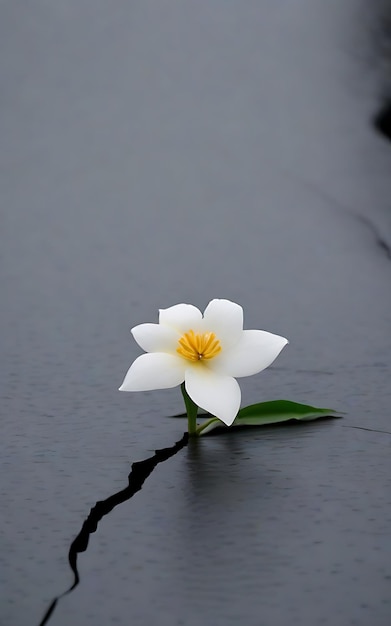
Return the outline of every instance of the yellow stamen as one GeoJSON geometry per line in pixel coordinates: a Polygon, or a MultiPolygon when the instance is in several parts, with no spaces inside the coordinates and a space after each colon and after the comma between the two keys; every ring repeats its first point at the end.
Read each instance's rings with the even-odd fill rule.
{"type": "Polygon", "coordinates": [[[221,350],[220,340],[218,340],[213,332],[200,333],[196,333],[192,330],[188,330],[179,340],[177,350],[178,354],[190,361],[196,362],[202,360],[209,360],[215,357],[221,350]]]}

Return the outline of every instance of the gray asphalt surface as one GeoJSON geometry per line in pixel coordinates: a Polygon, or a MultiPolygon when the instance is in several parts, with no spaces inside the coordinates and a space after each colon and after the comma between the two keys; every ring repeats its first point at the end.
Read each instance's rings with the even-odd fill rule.
{"type": "Polygon", "coordinates": [[[391,618],[391,415],[391,278],[391,143],[375,131],[372,121],[390,87],[389,2],[356,0],[224,0],[117,2],[70,0],[66,3],[5,0],[0,3],[1,95],[0,123],[1,213],[0,249],[1,303],[1,490],[2,546],[0,554],[1,623],[10,626],[38,625],[51,601],[74,582],[67,553],[93,505],[126,487],[131,465],[180,440],[186,424],[168,417],[182,409],[179,389],[130,395],[116,391],[138,350],[128,331],[134,324],[157,320],[157,309],[188,301],[203,309],[213,297],[227,297],[244,306],[246,328],[262,328],[289,337],[290,343],[271,369],[242,383],[243,403],[282,398],[345,411],[344,419],[304,425],[225,434],[193,442],[154,470],[139,493],[104,517],[78,560],[80,585],[60,600],[48,622],[54,626],[78,625],[261,626],[388,626],[391,618]]]}

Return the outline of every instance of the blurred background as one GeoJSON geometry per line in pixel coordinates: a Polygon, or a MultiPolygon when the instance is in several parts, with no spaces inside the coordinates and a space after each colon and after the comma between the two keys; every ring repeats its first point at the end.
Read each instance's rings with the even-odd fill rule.
{"type": "Polygon", "coordinates": [[[204,309],[211,298],[228,298],[244,306],[246,328],[261,328],[289,337],[290,343],[271,369],[242,383],[244,403],[283,398],[345,411],[345,420],[299,429],[273,429],[204,440],[158,468],[140,495],[105,519],[84,558],[82,584],[57,607],[52,624],[238,624],[368,624],[389,624],[390,542],[390,358],[391,164],[390,121],[391,73],[391,4],[385,0],[235,0],[53,1],[4,0],[0,3],[1,133],[0,167],[1,187],[0,276],[2,480],[1,485],[3,540],[0,576],[4,624],[38,624],[51,600],[73,581],[67,563],[68,548],[93,504],[125,486],[131,463],[179,440],[186,424],[166,417],[182,410],[178,389],[132,395],[116,392],[128,367],[140,352],[128,330],[139,322],[156,322],[158,310],[185,301],[204,309]]]}

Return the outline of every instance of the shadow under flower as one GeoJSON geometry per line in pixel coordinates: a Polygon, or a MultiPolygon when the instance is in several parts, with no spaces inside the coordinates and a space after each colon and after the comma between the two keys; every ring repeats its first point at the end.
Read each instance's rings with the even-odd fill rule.
{"type": "Polygon", "coordinates": [[[80,579],[77,563],[79,554],[86,551],[89,543],[90,535],[96,532],[98,525],[102,518],[108,514],[117,506],[133,497],[137,492],[141,490],[145,481],[150,475],[158,464],[167,460],[173,456],[187,445],[188,441],[188,433],[186,432],[180,440],[170,447],[157,450],[153,456],[142,461],[134,462],[131,467],[131,471],[128,477],[128,486],[122,490],[101,501],[97,501],[94,507],[92,508],[79,533],[70,546],[68,557],[69,564],[74,575],[74,581],[70,588],[56,597],[52,601],[39,625],[44,626],[49,620],[54,611],[59,600],[63,597],[71,592],[78,586],[80,579]]]}

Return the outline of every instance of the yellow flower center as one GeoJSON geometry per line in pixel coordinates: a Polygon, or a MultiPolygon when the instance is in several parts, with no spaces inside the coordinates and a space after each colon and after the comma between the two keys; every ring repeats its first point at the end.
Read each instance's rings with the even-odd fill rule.
{"type": "Polygon", "coordinates": [[[218,340],[213,332],[200,333],[196,333],[192,330],[188,330],[179,340],[177,350],[180,355],[190,361],[195,362],[203,360],[209,360],[215,357],[221,350],[220,340],[218,340]]]}

